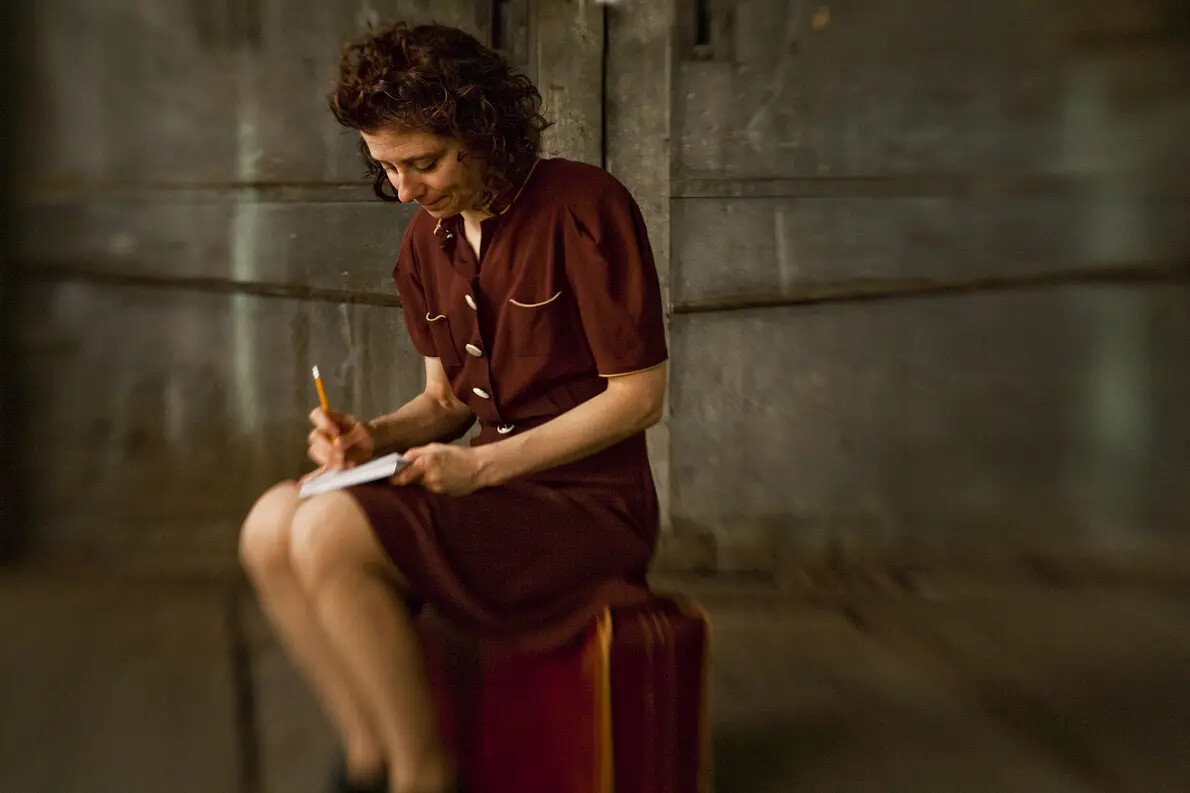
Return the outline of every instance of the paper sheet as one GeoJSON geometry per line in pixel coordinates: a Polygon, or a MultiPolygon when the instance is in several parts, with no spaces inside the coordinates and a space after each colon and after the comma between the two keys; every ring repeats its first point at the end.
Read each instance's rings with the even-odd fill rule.
{"type": "Polygon", "coordinates": [[[336,471],[329,471],[308,480],[302,484],[299,493],[302,498],[363,483],[390,477],[410,463],[398,453],[393,453],[375,459],[353,468],[336,471]]]}

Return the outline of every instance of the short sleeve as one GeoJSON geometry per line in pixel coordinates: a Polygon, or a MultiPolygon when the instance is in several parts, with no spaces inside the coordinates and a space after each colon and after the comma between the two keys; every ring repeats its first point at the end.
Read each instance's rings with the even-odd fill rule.
{"type": "Polygon", "coordinates": [[[415,221],[407,226],[393,274],[394,279],[401,301],[405,322],[415,349],[424,357],[437,357],[437,351],[426,322],[427,310],[425,296],[416,255],[412,241],[415,221]]]}
{"type": "Polygon", "coordinates": [[[567,208],[564,223],[565,267],[587,340],[601,376],[628,374],[650,368],[666,360],[667,356],[659,281],[642,215],[630,194],[617,183],[614,189],[602,189],[596,197],[567,208]]]}

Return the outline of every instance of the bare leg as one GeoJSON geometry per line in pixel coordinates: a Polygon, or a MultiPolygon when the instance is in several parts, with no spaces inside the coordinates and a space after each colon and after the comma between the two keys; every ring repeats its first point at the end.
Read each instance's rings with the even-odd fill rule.
{"type": "Polygon", "coordinates": [[[337,656],[316,617],[316,612],[292,564],[291,524],[300,502],[293,482],[276,485],[260,498],[245,521],[240,537],[240,554],[243,565],[255,587],[260,604],[291,658],[303,673],[339,734],[345,751],[348,776],[359,783],[378,778],[385,770],[384,749],[363,699],[353,688],[345,666],[337,656]]]}
{"type": "Polygon", "coordinates": [[[376,539],[364,513],[352,497],[339,491],[318,496],[302,504],[293,519],[293,563],[316,609],[320,622],[359,691],[368,691],[368,702],[375,703],[376,726],[384,745],[392,793],[439,793],[450,789],[454,779],[453,763],[441,744],[420,647],[409,614],[393,591],[394,583],[403,587],[405,582],[376,539]]]}

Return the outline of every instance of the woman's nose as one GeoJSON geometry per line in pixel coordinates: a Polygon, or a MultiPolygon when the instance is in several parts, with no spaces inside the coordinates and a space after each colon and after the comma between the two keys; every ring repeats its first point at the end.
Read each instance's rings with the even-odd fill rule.
{"type": "Polygon", "coordinates": [[[398,197],[401,202],[407,203],[418,199],[424,192],[424,186],[419,179],[408,176],[396,175],[394,187],[396,188],[398,197]]]}

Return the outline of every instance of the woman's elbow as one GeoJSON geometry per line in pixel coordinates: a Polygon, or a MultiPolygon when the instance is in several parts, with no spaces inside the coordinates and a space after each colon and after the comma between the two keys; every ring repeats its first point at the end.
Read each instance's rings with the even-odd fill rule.
{"type": "Polygon", "coordinates": [[[667,385],[665,365],[661,365],[652,369],[614,379],[609,386],[609,391],[615,391],[615,397],[627,410],[626,420],[633,432],[642,431],[659,423],[664,417],[666,402],[667,385]]]}
{"type": "Polygon", "coordinates": [[[665,389],[663,387],[648,394],[641,412],[641,429],[647,429],[659,423],[664,418],[665,400],[665,389]]]}

